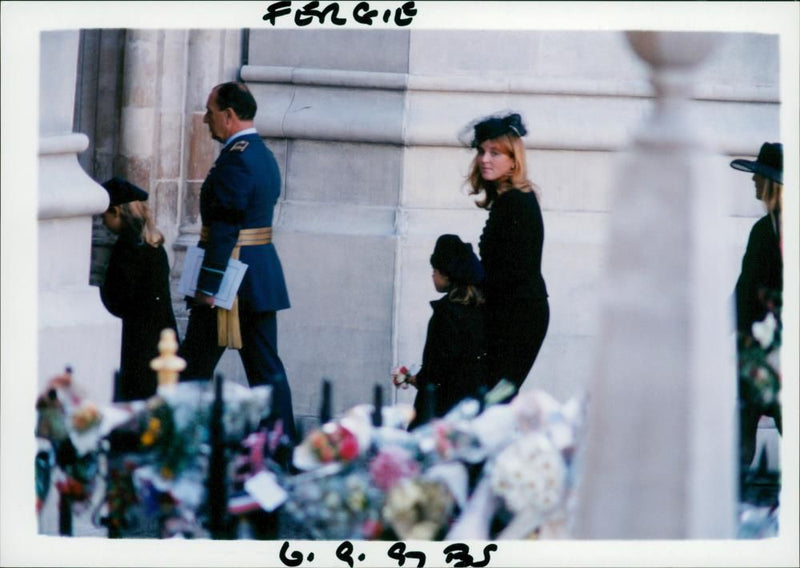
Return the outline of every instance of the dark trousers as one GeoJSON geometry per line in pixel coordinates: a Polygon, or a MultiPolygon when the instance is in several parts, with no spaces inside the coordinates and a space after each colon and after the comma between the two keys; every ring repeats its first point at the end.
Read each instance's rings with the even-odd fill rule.
{"type": "MultiPolygon", "coordinates": [[[[275,312],[251,312],[240,308],[239,315],[242,340],[242,347],[239,352],[250,386],[268,385],[272,387],[273,408],[283,423],[283,428],[293,442],[297,443],[291,393],[284,367],[277,350],[277,321],[275,312]]],[[[186,360],[187,366],[180,380],[210,380],[218,362],[226,348],[217,345],[217,315],[215,310],[207,306],[195,306],[191,308],[186,336],[180,347],[179,355],[186,360]]]]}
{"type": "Polygon", "coordinates": [[[547,299],[540,300],[521,300],[487,306],[487,330],[489,377],[490,388],[504,378],[512,382],[519,389],[533,366],[546,335],[549,324],[549,305],[547,299]]]}

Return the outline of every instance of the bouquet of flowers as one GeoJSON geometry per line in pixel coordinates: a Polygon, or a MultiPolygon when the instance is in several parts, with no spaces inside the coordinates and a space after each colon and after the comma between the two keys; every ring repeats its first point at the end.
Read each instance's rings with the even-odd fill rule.
{"type": "MultiPolygon", "coordinates": [[[[98,443],[102,434],[103,413],[94,405],[84,400],[73,384],[71,370],[67,369],[64,373],[53,378],[44,392],[39,397],[36,404],[37,416],[36,435],[39,440],[36,465],[37,510],[41,510],[49,492],[51,480],[55,479],[55,485],[61,500],[68,500],[70,509],[75,508],[84,509],[89,506],[95,488],[98,469],[98,443]],[[57,466],[54,476],[53,466],[57,466]]],[[[109,419],[105,419],[107,429],[109,419]]]]}
{"type": "MultiPolygon", "coordinates": [[[[187,382],[161,389],[127,422],[114,430],[108,437],[110,444],[111,475],[108,494],[117,498],[109,503],[109,525],[129,533],[167,538],[177,535],[196,537],[205,534],[201,524],[206,487],[209,472],[211,404],[213,400],[213,391],[207,383],[187,382]]],[[[270,388],[266,387],[249,388],[233,383],[224,383],[222,391],[224,410],[222,417],[226,444],[230,446],[241,442],[269,416],[270,388]]]]}
{"type": "Polygon", "coordinates": [[[289,497],[285,505],[286,512],[308,531],[312,539],[373,539],[379,535],[383,527],[380,516],[380,511],[384,498],[384,493],[370,481],[370,475],[366,468],[349,466],[344,468],[341,464],[330,464],[316,470],[295,476],[287,482],[289,497]]]}
{"type": "Polygon", "coordinates": [[[388,492],[382,514],[387,524],[401,540],[441,540],[449,527],[455,508],[455,500],[447,485],[440,481],[421,478],[403,479],[392,487],[388,492]]]}
{"type": "Polygon", "coordinates": [[[516,539],[533,537],[548,538],[568,536],[574,510],[578,477],[579,457],[585,419],[585,399],[573,399],[562,405],[542,390],[532,390],[519,394],[506,405],[491,406],[471,422],[471,427],[486,457],[477,485],[448,536],[448,540],[479,539],[516,539]]]}
{"type": "Polygon", "coordinates": [[[411,371],[405,366],[400,366],[392,370],[392,381],[394,386],[400,388],[407,389],[409,386],[409,380],[412,375],[411,371]]]}
{"type": "Polygon", "coordinates": [[[767,414],[780,403],[781,376],[780,361],[780,348],[782,343],[781,292],[775,291],[763,294],[763,302],[768,311],[763,320],[753,323],[751,334],[740,334],[738,338],[739,346],[739,380],[740,396],[749,403],[762,408],[767,414]]]}

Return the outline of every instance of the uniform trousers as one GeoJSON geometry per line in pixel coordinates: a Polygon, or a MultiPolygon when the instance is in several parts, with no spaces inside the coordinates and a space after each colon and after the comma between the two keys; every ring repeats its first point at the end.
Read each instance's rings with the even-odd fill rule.
{"type": "MultiPolygon", "coordinates": [[[[277,345],[277,320],[275,311],[255,312],[240,308],[239,313],[242,347],[239,352],[250,386],[268,385],[272,387],[273,409],[282,421],[284,430],[293,442],[297,443],[291,392],[283,364],[278,354],[277,345]]],[[[183,373],[181,380],[209,380],[218,362],[226,348],[218,345],[217,330],[217,312],[209,306],[192,306],[186,335],[178,354],[187,361],[187,367],[183,373]]]]}

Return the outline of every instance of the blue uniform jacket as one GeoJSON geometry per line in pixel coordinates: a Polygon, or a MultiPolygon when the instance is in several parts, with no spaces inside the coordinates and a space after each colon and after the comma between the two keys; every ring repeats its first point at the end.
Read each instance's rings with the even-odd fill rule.
{"type": "MultiPolygon", "coordinates": [[[[238,238],[240,229],[258,228],[272,226],[275,205],[280,193],[281,180],[277,161],[257,133],[240,136],[224,147],[205,180],[200,192],[200,212],[203,225],[210,228],[209,240],[200,246],[206,250],[197,288],[210,295],[218,291],[225,268],[238,238]]],[[[254,311],[274,311],[289,308],[290,304],[281,263],[274,245],[241,246],[239,260],[249,265],[238,293],[241,308],[254,311]]]]}

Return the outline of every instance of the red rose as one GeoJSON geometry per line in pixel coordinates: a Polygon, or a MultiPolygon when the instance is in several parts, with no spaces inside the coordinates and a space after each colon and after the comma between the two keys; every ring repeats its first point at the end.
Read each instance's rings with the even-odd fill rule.
{"type": "Polygon", "coordinates": [[[350,461],[356,458],[359,452],[358,444],[357,440],[353,434],[346,430],[342,431],[343,436],[339,446],[339,456],[346,461],[350,461]]]}

